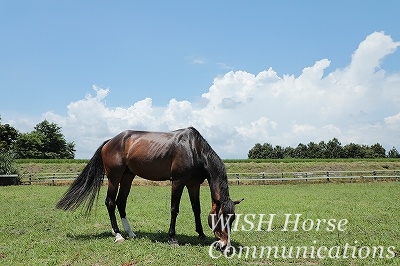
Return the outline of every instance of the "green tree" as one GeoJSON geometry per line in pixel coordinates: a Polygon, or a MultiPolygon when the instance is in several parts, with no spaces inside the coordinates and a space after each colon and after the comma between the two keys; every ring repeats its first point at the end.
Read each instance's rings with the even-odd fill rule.
{"type": "Polygon", "coordinates": [[[389,158],[400,158],[400,154],[396,148],[394,147],[393,146],[391,150],[389,150],[388,155],[389,158]]]}
{"type": "Polygon", "coordinates": [[[325,158],[325,154],[327,149],[327,145],[324,141],[320,141],[318,144],[320,152],[321,152],[321,154],[319,158],[325,158]]]}
{"type": "Polygon", "coordinates": [[[351,143],[346,145],[343,148],[344,157],[349,158],[364,158],[366,153],[365,149],[360,145],[359,144],[351,143]]]}
{"type": "Polygon", "coordinates": [[[376,158],[385,158],[386,156],[386,151],[384,147],[381,144],[377,143],[373,145],[369,148],[373,151],[373,157],[376,158]]]}
{"type": "Polygon", "coordinates": [[[3,152],[7,151],[11,151],[13,147],[12,147],[15,142],[17,139],[19,132],[13,127],[8,124],[1,124],[1,116],[0,119],[0,151],[4,151],[3,152]]]}
{"type": "Polygon", "coordinates": [[[273,149],[273,158],[277,159],[281,159],[285,157],[284,150],[284,148],[278,145],[273,149]]]}
{"type": "Polygon", "coordinates": [[[258,143],[249,151],[248,156],[249,159],[260,159],[273,158],[274,154],[274,150],[271,144],[267,143],[265,143],[262,145],[259,143],[258,143]]]}
{"type": "Polygon", "coordinates": [[[34,127],[35,131],[39,134],[42,142],[42,147],[41,149],[43,158],[70,158],[67,151],[67,143],[61,131],[61,127],[54,123],[50,123],[46,120],[45,120],[34,127]]]}
{"type": "Polygon", "coordinates": [[[342,158],[343,154],[343,148],[337,138],[333,138],[333,139],[329,141],[326,145],[325,156],[323,157],[328,158],[342,158]]]}
{"type": "Polygon", "coordinates": [[[19,135],[15,144],[15,150],[17,158],[23,158],[21,159],[30,158],[43,158],[41,150],[42,144],[42,136],[40,135],[36,132],[32,132],[30,133],[22,133],[19,135]]]}
{"type": "Polygon", "coordinates": [[[295,158],[295,151],[294,153],[295,149],[293,147],[289,146],[287,147],[285,147],[284,150],[284,158],[295,158]]]}
{"type": "MultiPolygon", "coordinates": [[[[276,146],[274,149],[270,143],[265,143],[262,145],[258,143],[249,151],[248,156],[250,158],[270,158],[274,159],[287,158],[350,158],[386,158],[386,151],[381,144],[377,143],[371,146],[351,143],[343,147],[337,138],[334,138],[326,143],[322,141],[317,144],[313,142],[310,142],[306,145],[301,143],[300,142],[296,148],[276,146]]],[[[394,158],[400,158],[400,154],[394,146],[388,153],[387,157],[394,158]]]]}
{"type": "Polygon", "coordinates": [[[365,154],[364,158],[374,158],[376,157],[374,151],[372,150],[370,146],[366,145],[362,145],[363,150],[364,148],[365,154]]]}
{"type": "Polygon", "coordinates": [[[57,158],[66,159],[70,159],[74,158],[75,146],[76,145],[72,142],[67,143],[61,131],[61,127],[54,123],[49,123],[46,119],[44,121],[36,125],[31,133],[20,134],[15,144],[17,156],[20,158],[30,158],[53,159],[57,158]]]}
{"type": "Polygon", "coordinates": [[[259,159],[261,158],[262,150],[262,145],[260,143],[256,143],[253,148],[250,149],[248,153],[248,158],[251,159],[259,159]]]}
{"type": "Polygon", "coordinates": [[[294,157],[297,158],[307,158],[307,146],[305,144],[299,143],[297,147],[294,150],[294,157]]]}
{"type": "Polygon", "coordinates": [[[320,146],[320,145],[313,142],[311,142],[307,144],[307,158],[323,158],[323,148],[325,148],[320,146]]]}

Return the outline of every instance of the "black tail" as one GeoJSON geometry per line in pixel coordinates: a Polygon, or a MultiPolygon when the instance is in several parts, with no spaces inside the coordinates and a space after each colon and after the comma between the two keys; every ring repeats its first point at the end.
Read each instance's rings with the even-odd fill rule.
{"type": "Polygon", "coordinates": [[[101,155],[102,147],[109,141],[105,141],[97,150],[89,162],[85,167],[80,175],[75,179],[73,183],[57,204],[56,207],[60,209],[67,210],[76,210],[83,202],[86,206],[86,210],[85,214],[88,215],[92,208],[93,204],[99,193],[100,188],[103,182],[104,176],[104,170],[103,161],[101,155]]]}

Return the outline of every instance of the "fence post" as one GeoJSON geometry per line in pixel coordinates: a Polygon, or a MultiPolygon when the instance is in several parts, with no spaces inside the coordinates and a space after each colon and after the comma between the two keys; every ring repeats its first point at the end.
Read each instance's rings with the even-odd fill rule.
{"type": "Polygon", "coordinates": [[[375,171],[373,171],[374,180],[376,181],[377,179],[377,172],[375,171]]]}
{"type": "Polygon", "coordinates": [[[236,178],[236,185],[239,185],[240,181],[239,174],[235,174],[236,178]]]}
{"type": "Polygon", "coordinates": [[[329,176],[329,171],[327,171],[326,174],[327,178],[327,182],[329,182],[330,181],[329,176]]]}
{"type": "Polygon", "coordinates": [[[29,179],[28,177],[29,183],[29,185],[32,185],[32,175],[30,174],[28,175],[29,179]]]}

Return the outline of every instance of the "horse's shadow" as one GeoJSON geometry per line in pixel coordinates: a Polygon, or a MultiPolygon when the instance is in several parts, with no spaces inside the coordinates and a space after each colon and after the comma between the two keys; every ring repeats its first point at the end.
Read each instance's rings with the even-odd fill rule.
{"type": "MultiPolygon", "coordinates": [[[[216,240],[214,237],[208,236],[202,238],[198,238],[200,237],[194,235],[178,234],[177,237],[180,246],[189,245],[211,246],[216,240]]],[[[135,231],[136,237],[133,239],[136,240],[147,239],[154,243],[164,243],[169,244],[169,237],[167,233],[163,232],[135,231]]],[[[83,241],[101,239],[109,238],[112,239],[114,238],[111,232],[105,231],[100,233],[86,234],[75,234],[67,233],[66,237],[76,240],[83,241]]],[[[231,245],[237,246],[240,244],[235,241],[231,241],[231,245]]],[[[126,240],[129,236],[123,233],[122,234],[126,240]]]]}

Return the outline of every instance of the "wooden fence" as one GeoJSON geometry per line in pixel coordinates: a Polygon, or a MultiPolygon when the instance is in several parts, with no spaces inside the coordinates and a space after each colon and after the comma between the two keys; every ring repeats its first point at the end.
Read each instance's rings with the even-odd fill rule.
{"type": "MultiPolygon", "coordinates": [[[[381,170],[377,171],[321,171],[299,172],[291,172],[269,173],[265,172],[257,173],[228,173],[228,179],[231,184],[263,184],[277,182],[330,182],[336,180],[340,180],[344,181],[355,180],[359,181],[366,180],[373,180],[386,179],[398,181],[400,177],[400,170],[381,170]]],[[[80,173],[40,173],[38,174],[24,174],[20,176],[21,184],[42,184],[55,185],[70,184],[80,173]]],[[[139,177],[135,177],[135,184],[139,184],[143,183],[147,185],[154,182],[143,179],[139,177]]]]}
{"type": "Polygon", "coordinates": [[[336,180],[366,180],[371,179],[375,180],[382,179],[392,179],[398,181],[400,174],[400,170],[381,170],[379,171],[321,171],[299,172],[290,172],[272,173],[268,173],[262,172],[257,174],[253,173],[228,173],[229,180],[235,180],[235,184],[246,183],[258,183],[294,181],[324,181],[328,182],[336,180]]]}
{"type": "Polygon", "coordinates": [[[25,174],[21,175],[21,180],[22,184],[28,184],[30,185],[38,183],[39,184],[49,184],[53,185],[60,184],[69,184],[73,182],[80,173],[80,172],[76,173],[45,173],[25,174]]]}

